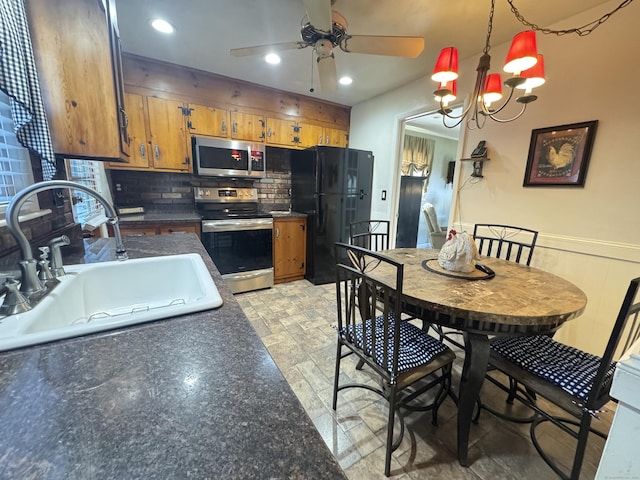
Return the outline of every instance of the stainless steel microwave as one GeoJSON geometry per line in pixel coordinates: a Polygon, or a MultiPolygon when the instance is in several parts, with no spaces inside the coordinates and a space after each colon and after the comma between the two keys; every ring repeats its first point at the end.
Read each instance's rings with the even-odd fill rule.
{"type": "Polygon", "coordinates": [[[266,176],[266,169],[265,148],[264,144],[197,136],[193,136],[192,139],[195,174],[204,177],[262,178],[266,176]]]}

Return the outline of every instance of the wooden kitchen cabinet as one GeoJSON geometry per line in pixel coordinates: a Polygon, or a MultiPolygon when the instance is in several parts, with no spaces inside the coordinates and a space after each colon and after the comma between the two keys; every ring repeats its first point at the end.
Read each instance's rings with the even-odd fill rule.
{"type": "Polygon", "coordinates": [[[232,111],[230,115],[231,121],[231,138],[239,140],[242,140],[254,142],[265,142],[265,123],[264,116],[241,112],[236,111],[232,111]]]}
{"type": "Polygon", "coordinates": [[[189,172],[191,169],[189,141],[187,137],[183,103],[154,97],[148,97],[133,93],[125,92],[125,104],[129,112],[129,129],[131,141],[131,153],[129,163],[107,163],[109,169],[189,172]]]}
{"type": "Polygon", "coordinates": [[[191,153],[188,148],[184,110],[185,106],[182,102],[154,97],[147,97],[147,106],[149,127],[150,157],[153,168],[161,170],[190,171],[190,161],[191,153]]]}
{"type": "Polygon", "coordinates": [[[278,119],[278,118],[267,117],[266,122],[266,143],[271,144],[287,146],[291,146],[295,145],[293,139],[294,135],[293,128],[295,125],[294,121],[278,119]]]}
{"type": "Polygon", "coordinates": [[[51,135],[54,152],[67,157],[127,161],[129,153],[128,121],[124,101],[120,44],[114,0],[28,0],[25,4],[38,76],[51,135]]]}
{"type": "Polygon", "coordinates": [[[273,235],[274,284],[303,279],[306,271],[306,217],[274,217],[273,235]]]}
{"type": "Polygon", "coordinates": [[[326,127],[324,129],[324,141],[323,145],[329,146],[340,147],[347,147],[348,143],[348,132],[344,130],[326,127]]]}
{"type": "Polygon", "coordinates": [[[189,117],[187,124],[189,133],[193,135],[202,135],[228,138],[229,134],[229,112],[225,109],[189,103],[188,107],[189,111],[189,117]]]}
{"type": "Polygon", "coordinates": [[[141,95],[126,93],[124,94],[125,104],[125,108],[127,112],[129,121],[128,129],[130,140],[130,149],[129,162],[125,164],[111,163],[107,166],[110,168],[117,168],[121,167],[133,169],[148,169],[150,166],[148,137],[145,122],[145,116],[144,99],[141,95]]]}
{"type": "Polygon", "coordinates": [[[297,146],[305,148],[317,145],[322,145],[324,138],[324,129],[322,126],[298,122],[294,128],[294,142],[297,146]]]}

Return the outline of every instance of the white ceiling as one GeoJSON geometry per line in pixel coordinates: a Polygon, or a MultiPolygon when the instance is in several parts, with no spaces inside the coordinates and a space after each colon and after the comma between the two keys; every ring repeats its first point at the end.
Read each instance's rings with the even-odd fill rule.
{"type": "MultiPolygon", "coordinates": [[[[490,5],[490,0],[336,0],[333,8],[347,18],[349,35],[394,35],[421,36],[425,38],[425,49],[419,57],[413,59],[349,53],[334,49],[338,76],[348,74],[354,78],[353,85],[340,87],[331,95],[321,92],[315,66],[313,78],[314,93],[310,93],[312,60],[312,48],[281,52],[282,62],[276,66],[266,64],[260,56],[232,57],[228,50],[235,48],[299,40],[300,23],[306,13],[301,0],[116,0],[120,32],[124,51],[255,83],[346,105],[354,105],[431,73],[436,58],[442,46],[458,46],[460,59],[479,54],[484,46],[490,5]],[[169,36],[158,33],[149,26],[149,20],[160,16],[176,26],[176,32],[169,36]]],[[[575,14],[606,2],[602,0],[514,0],[514,4],[528,20],[541,26],[546,26],[575,14]]],[[[492,44],[507,42],[516,33],[524,28],[514,17],[506,0],[496,0],[492,44]]],[[[607,12],[597,8],[594,19],[607,12]]]]}

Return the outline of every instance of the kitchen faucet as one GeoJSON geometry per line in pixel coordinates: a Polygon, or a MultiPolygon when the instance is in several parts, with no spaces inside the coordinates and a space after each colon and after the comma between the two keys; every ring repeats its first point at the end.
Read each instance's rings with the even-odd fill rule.
{"type": "MultiPolygon", "coordinates": [[[[21,259],[19,263],[21,272],[21,280],[20,291],[29,298],[33,297],[37,300],[45,294],[45,287],[38,276],[37,267],[38,262],[34,259],[32,249],[29,242],[20,226],[18,215],[21,208],[28,197],[41,192],[61,188],[67,188],[80,190],[97,199],[104,208],[109,222],[113,227],[116,244],[116,259],[121,260],[128,259],[123,243],[118,222],[117,214],[114,207],[102,195],[90,188],[79,183],[65,180],[51,180],[37,183],[23,189],[15,195],[6,210],[6,220],[8,229],[15,239],[21,251],[21,259]]],[[[59,273],[63,275],[61,260],[59,264],[55,266],[59,273]]],[[[64,239],[55,244],[64,244],[64,239]]]]}

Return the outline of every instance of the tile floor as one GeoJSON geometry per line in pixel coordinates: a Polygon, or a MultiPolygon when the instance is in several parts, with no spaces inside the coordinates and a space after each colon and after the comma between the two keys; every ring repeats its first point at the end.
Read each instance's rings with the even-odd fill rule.
{"type": "MultiPolygon", "coordinates": [[[[350,480],[367,480],[383,478],[386,423],[385,401],[376,395],[363,389],[350,389],[340,393],[336,412],[331,407],[336,347],[334,324],[336,315],[334,284],[316,286],[305,280],[275,286],[270,289],[235,295],[245,313],[350,480]]],[[[431,425],[431,412],[414,412],[406,416],[407,429],[402,443],[392,456],[391,475],[400,480],[433,478],[487,480],[503,479],[534,480],[558,478],[539,456],[531,443],[528,425],[506,422],[483,410],[479,423],[472,426],[469,456],[471,467],[460,467],[456,457],[456,406],[449,397],[440,408],[438,427],[431,425]]],[[[539,426],[538,434],[542,444],[557,456],[562,464],[569,465],[571,459],[570,446],[573,439],[552,426],[539,426]]],[[[593,480],[605,441],[592,434],[580,478],[593,480]]],[[[353,356],[342,361],[342,371],[356,381],[372,381],[366,370],[356,371],[353,356]]],[[[498,406],[504,405],[504,394],[486,381],[482,395],[483,401],[498,406]]],[[[607,431],[612,421],[615,405],[611,404],[600,420],[593,423],[599,430],[607,431]]],[[[458,350],[453,383],[457,389],[463,353],[458,350]]]]}

